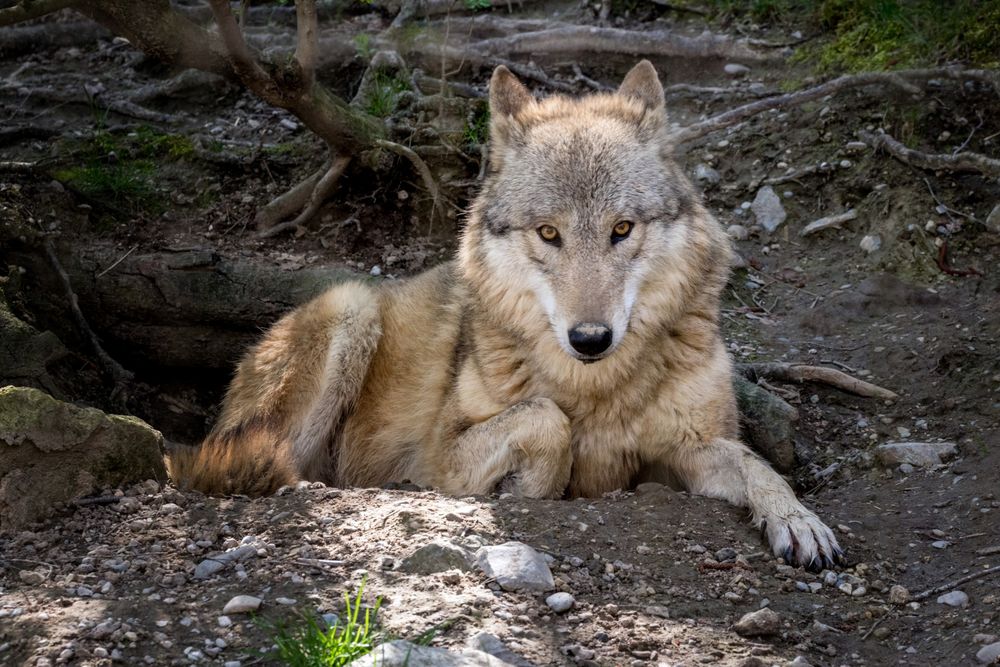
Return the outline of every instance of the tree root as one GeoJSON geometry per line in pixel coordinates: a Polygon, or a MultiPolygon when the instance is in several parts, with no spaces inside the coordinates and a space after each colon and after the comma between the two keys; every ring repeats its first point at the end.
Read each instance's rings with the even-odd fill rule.
{"type": "Polygon", "coordinates": [[[84,316],[80,308],[78,298],[74,291],[69,277],[59,260],[51,239],[45,239],[43,243],[46,256],[52,268],[56,273],[62,286],[75,324],[79,332],[89,343],[94,354],[107,374],[116,383],[116,393],[123,389],[126,383],[133,379],[133,374],[126,370],[105,351],[98,338],[84,316]]]}
{"type": "Polygon", "coordinates": [[[329,162],[321,168],[281,195],[275,198],[256,214],[254,222],[258,231],[263,232],[273,227],[282,220],[305,208],[318,182],[329,169],[329,162]]]}
{"type": "Polygon", "coordinates": [[[431,172],[422,158],[410,148],[397,143],[385,140],[377,140],[376,145],[408,159],[420,175],[425,187],[432,198],[432,207],[431,214],[432,224],[438,220],[443,221],[443,210],[440,192],[431,172]]]}
{"type": "Polygon", "coordinates": [[[899,398],[897,394],[889,390],[853,377],[835,369],[801,364],[774,362],[764,363],[739,364],[738,370],[752,381],[762,378],[795,383],[812,382],[822,383],[859,396],[884,400],[892,400],[899,398]]]}
{"type": "Polygon", "coordinates": [[[865,131],[859,131],[859,137],[877,149],[883,149],[893,157],[911,166],[926,169],[948,171],[973,171],[995,178],[1000,178],[1000,160],[988,157],[977,153],[967,152],[962,152],[955,154],[932,154],[910,149],[889,135],[884,133],[877,134],[865,131]]]}
{"type": "MultiPolygon", "coordinates": [[[[315,182],[310,191],[298,193],[301,196],[308,195],[307,203],[302,208],[301,213],[292,220],[271,226],[258,232],[257,238],[269,238],[294,229],[299,229],[314,216],[324,201],[335,188],[338,181],[351,161],[351,157],[347,156],[333,157],[329,165],[319,178],[315,182]]],[[[311,182],[315,174],[308,178],[306,182],[311,182]]],[[[289,192],[297,190],[301,185],[289,192]]],[[[258,225],[260,225],[260,219],[258,215],[258,225]]]]}

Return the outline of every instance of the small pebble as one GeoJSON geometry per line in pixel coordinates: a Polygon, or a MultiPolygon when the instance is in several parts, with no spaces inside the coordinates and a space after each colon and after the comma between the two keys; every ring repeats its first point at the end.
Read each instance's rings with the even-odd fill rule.
{"type": "Polygon", "coordinates": [[[545,601],[548,607],[558,614],[564,613],[573,607],[575,603],[575,599],[571,594],[564,592],[558,592],[547,597],[545,601]]]}

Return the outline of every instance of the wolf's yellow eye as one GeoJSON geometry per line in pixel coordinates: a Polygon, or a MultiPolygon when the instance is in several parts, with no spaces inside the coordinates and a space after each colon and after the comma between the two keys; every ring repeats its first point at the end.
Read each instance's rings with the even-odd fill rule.
{"type": "Polygon", "coordinates": [[[616,243],[628,237],[634,226],[633,222],[627,221],[618,222],[613,228],[611,239],[612,243],[616,243]]]}
{"type": "Polygon", "coordinates": [[[559,240],[559,233],[557,229],[550,225],[542,225],[537,230],[540,237],[547,243],[557,243],[559,240]]]}

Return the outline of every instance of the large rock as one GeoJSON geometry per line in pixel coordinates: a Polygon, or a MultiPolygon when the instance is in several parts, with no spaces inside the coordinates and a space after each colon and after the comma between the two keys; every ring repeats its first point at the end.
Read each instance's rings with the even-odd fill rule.
{"type": "Polygon", "coordinates": [[[505,590],[524,590],[544,592],[552,589],[555,585],[549,566],[541,555],[529,546],[519,542],[508,542],[502,545],[481,547],[476,554],[477,564],[486,575],[494,579],[505,590]]]}
{"type": "Polygon", "coordinates": [[[757,193],[751,207],[758,223],[771,234],[785,221],[787,215],[777,194],[771,186],[763,186],[757,193]]]}
{"type": "Polygon", "coordinates": [[[734,631],[738,634],[745,637],[762,637],[775,635],[781,630],[781,616],[769,608],[764,608],[759,610],[745,614],[733,627],[734,631]]]}
{"type": "Polygon", "coordinates": [[[929,467],[940,464],[949,459],[957,456],[958,451],[954,442],[936,442],[932,443],[920,442],[894,442],[880,445],[876,448],[876,455],[880,463],[887,466],[899,465],[904,463],[920,467],[929,467]]]}
{"type": "Polygon", "coordinates": [[[991,665],[1000,663],[1000,642],[996,642],[983,647],[976,653],[976,658],[979,663],[987,665],[991,665]]]}
{"type": "Polygon", "coordinates": [[[454,651],[420,645],[404,640],[396,640],[376,646],[372,652],[351,662],[347,667],[511,667],[511,663],[479,650],[469,649],[454,651]]]}
{"type": "Polygon", "coordinates": [[[47,515],[56,505],[103,488],[120,486],[151,479],[167,481],[163,457],[163,439],[160,433],[135,417],[106,414],[94,408],[84,408],[60,401],[36,389],[8,386],[0,389],[0,531],[14,528],[47,515]]]}
{"type": "Polygon", "coordinates": [[[472,561],[471,554],[461,547],[446,540],[436,540],[418,548],[402,560],[399,567],[400,571],[410,573],[427,575],[454,569],[468,571],[472,569],[472,561]]]}
{"type": "Polygon", "coordinates": [[[69,355],[68,351],[52,332],[40,332],[15,316],[8,305],[3,283],[0,281],[0,383],[35,387],[57,392],[55,380],[49,375],[49,366],[69,355]]]}

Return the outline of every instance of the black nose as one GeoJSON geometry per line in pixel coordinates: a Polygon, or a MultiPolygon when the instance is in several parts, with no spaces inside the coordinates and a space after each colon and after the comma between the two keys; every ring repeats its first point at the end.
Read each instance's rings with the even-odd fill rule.
{"type": "Polygon", "coordinates": [[[593,356],[599,355],[608,349],[612,341],[612,330],[603,324],[597,323],[580,323],[571,328],[568,335],[571,346],[582,355],[593,356]]]}

